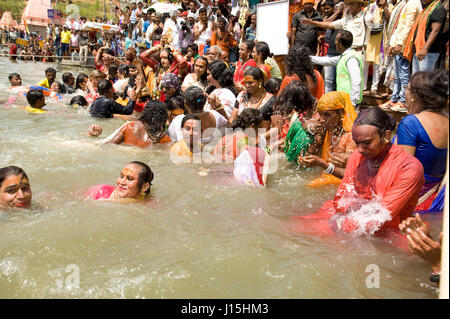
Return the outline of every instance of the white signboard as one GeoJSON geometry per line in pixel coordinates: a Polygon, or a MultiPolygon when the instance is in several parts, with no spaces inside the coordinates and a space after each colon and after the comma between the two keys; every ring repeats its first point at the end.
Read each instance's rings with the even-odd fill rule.
{"type": "Polygon", "coordinates": [[[289,1],[279,1],[275,2],[257,4],[257,22],[256,39],[259,41],[263,41],[267,43],[271,51],[275,55],[287,55],[289,48],[289,40],[287,36],[289,29],[289,1]]]}

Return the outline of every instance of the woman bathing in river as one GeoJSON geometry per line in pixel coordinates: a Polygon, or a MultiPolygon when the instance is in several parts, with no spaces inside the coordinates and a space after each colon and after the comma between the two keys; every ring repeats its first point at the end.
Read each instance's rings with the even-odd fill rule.
{"type": "MultiPolygon", "coordinates": [[[[150,100],[145,107],[140,117],[137,121],[132,121],[125,124],[102,142],[109,143],[139,146],[143,148],[147,147],[153,144],[170,142],[170,139],[164,130],[168,115],[166,107],[164,103],[156,100],[150,100]]],[[[99,136],[102,132],[102,127],[98,125],[93,124],[88,133],[91,136],[99,136]]]]}
{"type": "Polygon", "coordinates": [[[0,210],[11,208],[29,208],[31,205],[32,194],[30,184],[27,176],[25,172],[20,168],[16,166],[10,166],[6,167],[0,168],[0,210]]]}
{"type": "Polygon", "coordinates": [[[420,191],[424,182],[423,165],[413,156],[404,151],[401,147],[391,143],[391,134],[395,127],[395,120],[391,119],[388,114],[379,108],[370,108],[360,113],[355,122],[352,129],[352,136],[356,149],[348,160],[343,179],[333,200],[326,201],[318,213],[305,216],[295,217],[302,221],[297,225],[299,231],[326,233],[343,232],[379,234],[390,229],[396,229],[402,221],[411,216],[418,200],[420,191]],[[378,218],[383,214],[385,218],[378,218]]]}
{"type": "Polygon", "coordinates": [[[150,168],[147,164],[137,161],[132,161],[125,166],[121,171],[119,176],[116,181],[116,186],[106,184],[96,185],[89,188],[85,196],[85,199],[103,200],[127,202],[128,201],[142,201],[147,200],[150,194],[151,183],[154,177],[154,175],[150,168]]]}

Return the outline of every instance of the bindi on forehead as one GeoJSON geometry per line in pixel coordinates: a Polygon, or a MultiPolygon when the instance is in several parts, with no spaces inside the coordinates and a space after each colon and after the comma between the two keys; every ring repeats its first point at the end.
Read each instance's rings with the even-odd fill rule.
{"type": "Polygon", "coordinates": [[[122,170],[122,174],[127,175],[134,175],[134,171],[130,168],[126,167],[122,170]]]}

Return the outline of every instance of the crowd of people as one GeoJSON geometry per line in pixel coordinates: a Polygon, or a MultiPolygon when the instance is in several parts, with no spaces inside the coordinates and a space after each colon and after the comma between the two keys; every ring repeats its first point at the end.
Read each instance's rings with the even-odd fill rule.
{"type": "MultiPolygon", "coordinates": [[[[28,112],[45,113],[45,94],[72,94],[71,107],[85,108],[93,118],[120,118],[127,121],[111,135],[99,142],[148,147],[156,143],[171,143],[170,152],[175,158],[186,158],[189,163],[193,157],[210,155],[234,164],[234,178],[248,185],[265,186],[263,170],[265,158],[276,150],[284,153],[287,160],[300,168],[319,167],[323,173],[307,185],[318,188],[328,184],[338,185],[336,196],[325,203],[318,213],[296,218],[302,231],[341,232],[358,232],[382,235],[399,228],[407,237],[411,251],[428,260],[433,256],[433,279],[439,271],[436,261],[436,250],[440,250],[439,242],[432,239],[427,226],[415,212],[442,211],[448,147],[448,111],[449,105],[448,58],[448,1],[433,0],[379,0],[369,3],[362,0],[302,0],[302,9],[293,15],[289,33],[290,47],[283,66],[277,63],[267,42],[257,41],[256,12],[249,11],[241,25],[240,16],[231,14],[230,1],[211,1],[182,0],[181,9],[163,13],[156,12],[143,0],[121,9],[118,4],[114,9],[121,32],[101,33],[98,39],[81,31],[82,23],[71,28],[65,24],[60,39],[62,56],[79,47],[81,57],[87,42],[91,43],[96,70],[76,76],[69,72],[63,74],[61,83],[56,81],[57,71],[51,67],[46,70],[44,79],[37,84],[44,89],[32,88],[27,92],[28,112]],[[351,214],[374,200],[381,200],[381,207],[388,210],[389,218],[381,223],[368,219],[364,224],[351,214]],[[385,86],[393,91],[389,100],[383,105],[362,109],[363,93],[375,95],[383,77],[385,86]],[[398,125],[389,112],[409,112],[398,125]],[[241,165],[248,158],[251,166],[241,165]]],[[[123,169],[115,186],[101,185],[90,189],[87,196],[94,199],[145,199],[149,193],[153,174],[145,163],[131,162],[123,169]]],[[[16,167],[0,169],[0,207],[29,207],[31,200],[30,183],[24,171],[16,167]]],[[[102,134],[102,125],[94,124],[88,130],[88,136],[97,137],[102,134]]],[[[59,28],[50,26],[47,40],[57,43],[59,28]]],[[[22,86],[20,74],[10,74],[11,88],[22,86]]]]}

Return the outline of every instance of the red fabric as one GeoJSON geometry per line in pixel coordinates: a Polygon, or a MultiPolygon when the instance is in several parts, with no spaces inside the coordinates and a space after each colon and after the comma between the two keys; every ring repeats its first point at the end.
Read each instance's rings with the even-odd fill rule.
{"type": "Polygon", "coordinates": [[[245,62],[246,63],[242,63],[242,60],[240,60],[236,63],[236,67],[234,75],[234,82],[237,83],[242,84],[244,77],[244,73],[247,68],[252,67],[257,67],[257,66],[256,62],[252,59],[250,59],[245,62]]]}
{"type": "Polygon", "coordinates": [[[10,54],[13,55],[17,54],[17,48],[16,44],[13,44],[10,48],[10,54]]]}
{"type": "Polygon", "coordinates": [[[315,92],[311,92],[316,98],[318,100],[320,99],[323,94],[324,96],[324,91],[325,87],[323,78],[319,71],[318,70],[314,70],[315,74],[317,78],[317,83],[315,87],[315,92]]]}
{"type": "Polygon", "coordinates": [[[145,102],[141,103],[137,102],[135,104],[134,110],[137,112],[142,112],[144,108],[146,103],[145,102]]]}
{"type": "MultiPolygon", "coordinates": [[[[354,197],[351,192],[356,192],[358,197],[370,200],[376,196],[381,198],[381,204],[388,209],[391,214],[392,219],[384,223],[375,234],[381,234],[390,229],[397,229],[400,222],[411,216],[418,200],[420,191],[424,181],[423,168],[421,163],[414,157],[408,154],[400,147],[393,144],[377,173],[378,174],[371,178],[365,175],[364,170],[367,165],[367,160],[357,150],[352,154],[348,161],[344,176],[334,199],[324,203],[317,213],[305,216],[298,216],[293,218],[301,221],[295,228],[300,231],[305,230],[309,227],[311,222],[318,225],[314,226],[317,231],[324,234],[329,234],[332,229],[329,223],[329,219],[337,213],[346,214],[348,209],[353,203],[349,201],[346,203],[341,202],[342,207],[338,206],[341,199],[354,197]]],[[[341,231],[346,232],[352,232],[357,226],[357,221],[347,218],[342,225],[341,231]]]]}

